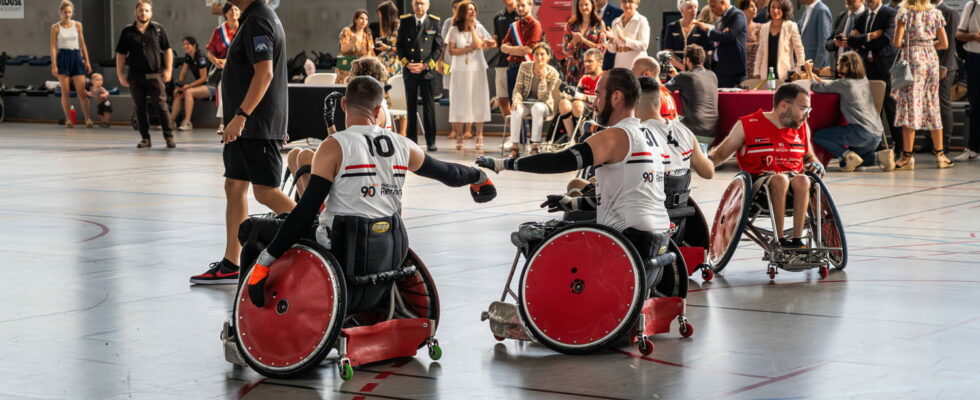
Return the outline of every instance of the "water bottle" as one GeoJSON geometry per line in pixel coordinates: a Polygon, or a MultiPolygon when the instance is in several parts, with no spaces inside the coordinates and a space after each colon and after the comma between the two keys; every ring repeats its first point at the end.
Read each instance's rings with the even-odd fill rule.
{"type": "Polygon", "coordinates": [[[769,69],[767,79],[767,86],[770,91],[775,91],[776,89],[776,78],[775,74],[774,69],[773,67],[769,67],[769,69]]]}
{"type": "Polygon", "coordinates": [[[70,116],[71,120],[70,123],[73,124],[77,124],[76,111],[73,105],[71,105],[70,108],[70,116]]]}

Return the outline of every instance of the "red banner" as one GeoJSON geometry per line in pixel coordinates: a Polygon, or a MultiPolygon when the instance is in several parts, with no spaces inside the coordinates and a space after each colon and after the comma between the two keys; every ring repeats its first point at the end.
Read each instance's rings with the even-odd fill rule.
{"type": "Polygon", "coordinates": [[[566,58],[562,49],[562,40],[566,23],[572,12],[573,0],[536,0],[537,8],[536,17],[541,23],[545,39],[551,46],[556,58],[559,60],[566,58]]]}

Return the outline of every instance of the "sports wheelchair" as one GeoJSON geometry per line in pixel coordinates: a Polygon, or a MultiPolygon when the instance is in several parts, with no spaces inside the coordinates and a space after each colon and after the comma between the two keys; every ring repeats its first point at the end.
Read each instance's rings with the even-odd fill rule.
{"type": "MultiPolygon", "coordinates": [[[[227,361],[240,366],[247,366],[267,377],[289,378],[301,375],[318,366],[335,347],[338,352],[338,370],[342,380],[351,380],[356,366],[390,359],[415,356],[418,349],[426,346],[431,360],[441,359],[442,351],[435,336],[440,314],[439,297],[431,275],[417,254],[398,244],[388,260],[402,259],[396,268],[380,268],[380,272],[365,274],[359,266],[372,257],[365,254],[366,248],[352,249],[353,243],[362,240],[370,232],[359,232],[348,241],[333,240],[333,251],[326,249],[313,240],[303,239],[271,264],[265,288],[266,307],[256,307],[249,298],[247,282],[252,272],[251,268],[243,269],[235,298],[231,322],[226,322],[221,335],[227,361]]],[[[251,266],[258,254],[274,236],[279,225],[273,217],[252,217],[243,224],[239,237],[243,243],[242,266],[251,266]]],[[[369,227],[374,232],[395,227],[374,222],[369,227]]],[[[401,224],[393,218],[390,224],[401,224]]]]}
{"type": "Polygon", "coordinates": [[[510,237],[517,251],[500,299],[491,303],[488,310],[482,313],[482,320],[489,320],[491,332],[498,341],[509,339],[540,342],[553,350],[567,354],[589,354],[629,340],[630,345],[636,343],[643,354],[650,354],[655,347],[649,337],[655,334],[669,332],[671,322],[676,319],[682,336],[689,337],[695,330],[684,314],[687,282],[673,250],[649,260],[644,259],[626,235],[610,228],[590,222],[571,222],[563,220],[553,220],[545,223],[525,222],[510,237]],[[519,277],[516,291],[511,286],[522,254],[526,261],[519,277]],[[515,303],[506,302],[509,296],[515,303]]]}
{"type": "Polygon", "coordinates": [[[754,190],[752,176],[745,172],[739,172],[727,187],[721,199],[711,227],[708,254],[708,263],[714,272],[720,272],[726,267],[739,243],[743,234],[762,248],[764,252],[762,260],[768,262],[767,275],[774,280],[779,268],[790,272],[817,268],[821,280],[829,275],[829,264],[839,270],[845,269],[847,261],[847,245],[842,220],[828,188],[818,176],[810,172],[805,173],[811,181],[809,206],[807,210],[792,210],[792,190],[787,199],[787,218],[791,218],[793,212],[806,212],[807,216],[804,229],[806,248],[785,248],[779,245],[778,239],[787,235],[791,230],[787,230],[779,235],[775,234],[775,223],[770,214],[772,204],[768,187],[764,185],[754,190]]]}
{"type": "Polygon", "coordinates": [[[692,276],[700,269],[703,281],[709,281],[713,279],[714,273],[707,261],[707,250],[709,246],[709,229],[704,214],[694,199],[690,197],[690,185],[693,173],[689,169],[682,175],[665,175],[664,186],[666,197],[665,204],[672,224],[670,234],[678,256],[678,262],[685,266],[688,276],[692,276]]]}

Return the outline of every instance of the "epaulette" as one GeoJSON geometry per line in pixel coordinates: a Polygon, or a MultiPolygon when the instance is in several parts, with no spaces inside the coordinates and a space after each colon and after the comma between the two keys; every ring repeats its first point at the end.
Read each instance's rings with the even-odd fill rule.
{"type": "Polygon", "coordinates": [[[428,16],[434,20],[439,21],[441,20],[441,18],[435,15],[429,14],[428,16]]]}
{"type": "Polygon", "coordinates": [[[413,14],[405,14],[400,16],[400,19],[405,19],[409,17],[413,16],[413,14]]]}

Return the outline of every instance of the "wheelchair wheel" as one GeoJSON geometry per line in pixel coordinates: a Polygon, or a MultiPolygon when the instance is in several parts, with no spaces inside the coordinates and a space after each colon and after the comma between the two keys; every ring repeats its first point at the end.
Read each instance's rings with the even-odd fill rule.
{"type": "Polygon", "coordinates": [[[677,257],[675,262],[663,268],[663,273],[660,280],[655,287],[656,290],[655,295],[650,297],[677,297],[686,298],[688,290],[688,279],[687,268],[684,260],[676,243],[671,239],[668,248],[668,252],[674,253],[677,257]]]}
{"type": "Polygon", "coordinates": [[[440,305],[438,293],[431,275],[427,268],[415,252],[410,249],[404,263],[405,266],[416,266],[416,275],[396,283],[407,309],[416,315],[414,317],[433,319],[436,323],[437,328],[440,315],[440,305]]]}
{"type": "MultiPolygon", "coordinates": [[[[806,172],[819,187],[821,191],[821,224],[820,228],[821,236],[821,242],[819,245],[823,247],[840,247],[842,250],[830,252],[830,263],[835,269],[842,270],[846,267],[847,261],[847,245],[843,223],[832,196],[825,183],[817,176],[809,172],[806,172]]],[[[811,201],[811,212],[816,212],[816,205],[811,201]]]]}
{"type": "MultiPolygon", "coordinates": [[[[233,314],[238,349],[249,366],[260,374],[272,378],[288,378],[300,375],[319,365],[332,348],[341,329],[346,311],[346,287],[342,271],[333,255],[312,241],[302,240],[272,264],[264,292],[269,304],[259,309],[250,301],[246,285],[240,285],[235,300],[233,314]]],[[[250,270],[244,281],[249,280],[250,270]]]]}
{"type": "Polygon", "coordinates": [[[528,259],[520,279],[518,305],[523,321],[536,339],[553,350],[568,354],[586,354],[607,348],[632,331],[646,292],[643,264],[634,248],[621,234],[610,228],[592,223],[577,223],[560,228],[545,238],[528,259]]]}
{"type": "Polygon", "coordinates": [[[719,272],[724,269],[739,244],[739,240],[746,226],[751,206],[752,178],[747,172],[740,172],[727,187],[720,201],[710,232],[708,252],[708,262],[714,272],[719,272]]]}

